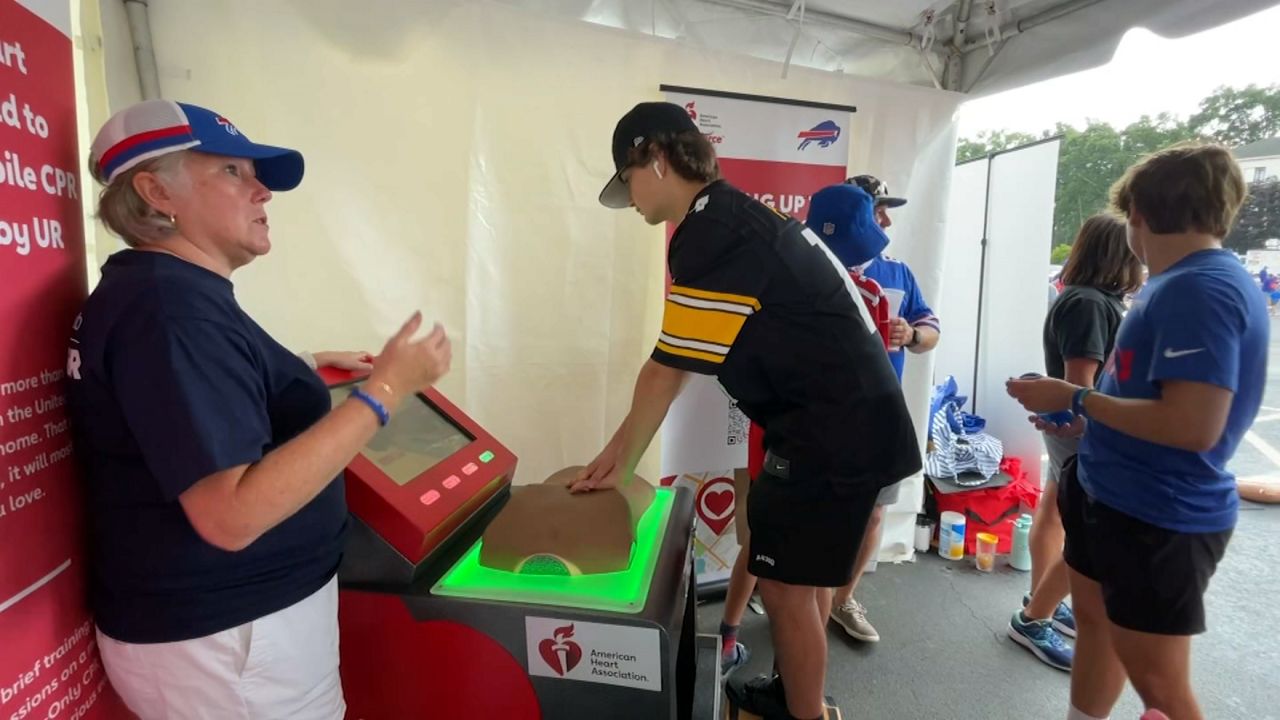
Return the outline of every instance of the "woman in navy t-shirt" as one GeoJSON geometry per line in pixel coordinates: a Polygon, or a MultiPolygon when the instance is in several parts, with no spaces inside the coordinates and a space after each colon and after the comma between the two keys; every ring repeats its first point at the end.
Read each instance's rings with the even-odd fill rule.
{"type": "Polygon", "coordinates": [[[197,106],[157,100],[133,105],[110,118],[93,142],[89,165],[103,187],[98,214],[131,248],[111,256],[74,326],[68,356],[68,412],[85,477],[91,549],[90,589],[100,648],[109,680],[131,709],[142,718],[341,718],[346,713],[338,674],[336,578],[347,518],[340,472],[410,392],[434,382],[448,370],[451,345],[440,327],[421,340],[411,339],[421,323],[418,313],[388,342],[359,393],[332,409],[328,391],[308,362],[279,345],[240,308],[234,295],[231,273],[271,249],[265,206],[274,191],[292,190],[302,179],[303,159],[296,151],[253,144],[228,119],[197,106]]]}

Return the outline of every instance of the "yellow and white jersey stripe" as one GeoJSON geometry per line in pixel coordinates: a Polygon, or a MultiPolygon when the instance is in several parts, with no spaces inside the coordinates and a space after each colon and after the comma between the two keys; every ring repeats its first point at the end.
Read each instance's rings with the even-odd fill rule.
{"type": "Polygon", "coordinates": [[[744,295],[707,291],[673,284],[666,302],[662,331],[658,343],[658,348],[671,355],[718,364],[723,362],[747,319],[762,307],[756,298],[744,295]]]}

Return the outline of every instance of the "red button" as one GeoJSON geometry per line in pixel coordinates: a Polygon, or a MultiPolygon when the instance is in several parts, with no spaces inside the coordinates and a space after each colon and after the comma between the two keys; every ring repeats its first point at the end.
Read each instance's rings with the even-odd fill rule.
{"type": "Polygon", "coordinates": [[[451,476],[443,481],[443,486],[447,489],[452,489],[459,485],[461,481],[457,476],[451,476]]]}
{"type": "Polygon", "coordinates": [[[425,505],[430,505],[440,498],[439,492],[435,490],[431,490],[420,496],[420,501],[425,505]]]}
{"type": "Polygon", "coordinates": [[[474,463],[470,463],[462,468],[462,472],[467,475],[471,475],[478,471],[478,465],[474,463]]]}

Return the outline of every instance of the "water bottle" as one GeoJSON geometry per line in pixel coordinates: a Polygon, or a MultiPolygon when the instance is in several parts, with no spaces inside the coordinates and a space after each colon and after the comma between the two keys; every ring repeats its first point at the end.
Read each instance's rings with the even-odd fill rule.
{"type": "Polygon", "coordinates": [[[1031,557],[1029,545],[1029,534],[1032,524],[1032,516],[1023,513],[1014,523],[1012,550],[1009,562],[1014,569],[1028,572],[1031,568],[1031,557]]]}

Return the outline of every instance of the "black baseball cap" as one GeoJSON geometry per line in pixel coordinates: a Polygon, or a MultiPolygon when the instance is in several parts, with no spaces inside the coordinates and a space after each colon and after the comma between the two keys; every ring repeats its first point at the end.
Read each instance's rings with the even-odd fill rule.
{"type": "Polygon", "coordinates": [[[606,207],[614,209],[624,209],[630,206],[630,191],[621,178],[621,173],[627,166],[628,154],[631,149],[640,145],[657,133],[676,133],[699,130],[683,107],[669,102],[645,102],[637,105],[618,121],[612,137],[612,154],[616,172],[599,194],[599,202],[606,207]]]}
{"type": "Polygon", "coordinates": [[[871,175],[864,174],[848,178],[845,183],[856,185],[872,196],[875,200],[875,204],[890,207],[899,207],[906,204],[907,200],[903,198],[890,196],[887,186],[879,179],[871,175]]]}

